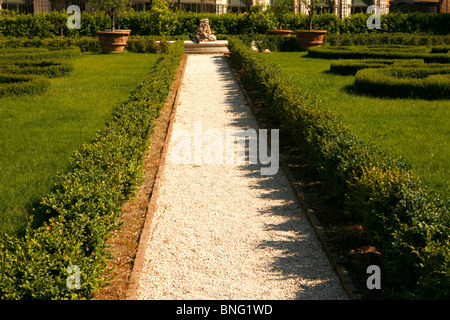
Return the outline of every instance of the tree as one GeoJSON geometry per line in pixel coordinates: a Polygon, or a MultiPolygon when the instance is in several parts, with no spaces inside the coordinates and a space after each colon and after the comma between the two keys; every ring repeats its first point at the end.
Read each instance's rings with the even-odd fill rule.
{"type": "Polygon", "coordinates": [[[313,18],[316,12],[316,9],[322,4],[330,4],[331,2],[331,0],[300,0],[303,5],[307,8],[308,8],[309,26],[309,30],[312,30],[312,24],[313,18]]]}
{"type": "Polygon", "coordinates": [[[272,8],[273,11],[278,23],[278,30],[282,30],[283,25],[285,21],[287,15],[292,12],[293,6],[294,4],[294,0],[276,0],[276,1],[272,8]]]}
{"type": "Polygon", "coordinates": [[[120,17],[130,8],[131,4],[130,0],[88,0],[88,4],[89,3],[97,10],[104,11],[111,19],[111,27],[112,31],[116,31],[116,24],[120,21],[120,17]]]}

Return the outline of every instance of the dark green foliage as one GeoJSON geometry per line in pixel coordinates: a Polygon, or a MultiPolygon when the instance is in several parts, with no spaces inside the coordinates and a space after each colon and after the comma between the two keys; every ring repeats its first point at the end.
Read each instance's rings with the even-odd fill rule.
{"type": "Polygon", "coordinates": [[[308,95],[295,85],[263,54],[254,52],[236,37],[231,37],[229,46],[233,61],[245,69],[247,75],[255,85],[272,113],[280,122],[282,126],[295,140],[299,147],[307,153],[309,162],[323,178],[328,188],[363,227],[370,241],[380,250],[383,274],[382,290],[393,298],[450,299],[450,256],[449,252],[450,216],[448,200],[434,198],[423,190],[419,179],[411,172],[409,165],[358,139],[340,122],[335,114],[322,107],[319,98],[308,95]]]}
{"type": "Polygon", "coordinates": [[[356,60],[351,59],[347,60],[340,60],[332,61],[330,65],[330,72],[337,74],[344,75],[354,75],[358,71],[362,69],[371,68],[384,68],[393,64],[394,64],[395,60],[377,59],[372,59],[356,60]]]}
{"type": "MultiPolygon", "coordinates": [[[[192,36],[199,24],[200,19],[209,18],[212,30],[217,34],[237,35],[250,34],[263,34],[268,30],[276,29],[277,25],[276,17],[271,10],[261,10],[257,7],[240,14],[230,13],[218,15],[212,13],[175,12],[159,7],[152,10],[137,12],[130,11],[124,14],[120,21],[120,29],[131,29],[133,35],[153,35],[160,36],[183,35],[192,36]]],[[[312,25],[313,29],[327,30],[329,35],[335,34],[347,39],[348,34],[374,35],[382,37],[388,33],[421,34],[447,35],[450,28],[450,18],[448,14],[417,13],[408,14],[396,13],[390,13],[381,16],[381,30],[368,30],[366,21],[370,14],[362,13],[353,14],[343,19],[332,13],[321,13],[313,16],[312,25]]],[[[104,30],[110,27],[111,23],[110,19],[104,12],[97,12],[93,14],[83,12],[81,16],[81,29],[67,29],[66,22],[69,15],[64,12],[54,12],[35,15],[29,14],[25,15],[3,10],[3,14],[0,18],[0,28],[4,36],[23,37],[41,37],[45,38],[61,36],[61,32],[66,37],[95,36],[96,31],[104,30]]],[[[289,14],[284,19],[283,28],[289,30],[309,30],[308,14],[289,14]]],[[[422,45],[432,45],[426,37],[418,35],[412,38],[421,39],[422,45]]]]}
{"type": "Polygon", "coordinates": [[[357,72],[355,78],[355,86],[356,90],[363,93],[381,96],[412,98],[441,99],[450,99],[450,67],[444,66],[429,68],[425,64],[421,67],[406,67],[400,68],[392,67],[380,69],[373,69],[373,68],[362,70],[357,72]]]}
{"type": "Polygon", "coordinates": [[[324,45],[337,46],[353,46],[376,45],[396,45],[419,46],[441,46],[446,44],[450,44],[450,35],[446,34],[441,35],[423,34],[415,34],[395,32],[393,31],[389,33],[368,33],[352,34],[348,33],[340,34],[332,34],[328,33],[324,40],[324,45]]]}
{"type": "Polygon", "coordinates": [[[0,67],[3,73],[18,74],[41,75],[50,78],[64,76],[72,72],[73,71],[73,67],[71,63],[66,61],[41,60],[25,61],[20,61],[20,60],[8,64],[4,64],[0,62],[0,67]]]}
{"type": "Polygon", "coordinates": [[[143,156],[148,145],[148,139],[153,126],[153,122],[166,100],[179,63],[184,53],[181,41],[171,46],[126,102],[116,108],[113,118],[97,136],[93,142],[84,145],[74,154],[72,164],[68,172],[61,176],[53,191],[41,199],[42,211],[46,213],[45,221],[33,229],[31,222],[23,237],[4,234],[0,242],[0,298],[5,299],[91,299],[94,291],[105,281],[102,277],[109,256],[106,250],[106,242],[112,229],[117,225],[122,205],[134,192],[140,180],[143,156]],[[77,265],[81,273],[81,286],[77,289],[70,289],[67,285],[68,274],[66,269],[71,265],[77,265]]]}
{"type": "Polygon", "coordinates": [[[42,94],[49,88],[50,84],[46,78],[58,77],[66,75],[73,71],[72,63],[62,60],[69,57],[73,57],[79,54],[79,49],[70,49],[58,51],[52,51],[42,48],[15,48],[13,49],[0,49],[0,69],[2,74],[0,76],[0,97],[4,96],[28,94],[42,94]]]}
{"type": "Polygon", "coordinates": [[[5,96],[15,95],[30,94],[42,94],[49,88],[50,84],[48,80],[40,78],[33,76],[22,75],[0,74],[0,97],[5,96]]]}

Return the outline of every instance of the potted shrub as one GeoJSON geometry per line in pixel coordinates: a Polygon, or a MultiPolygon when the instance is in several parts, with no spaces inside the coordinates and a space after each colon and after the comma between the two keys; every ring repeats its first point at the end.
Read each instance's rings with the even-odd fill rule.
{"type": "Polygon", "coordinates": [[[310,47],[317,46],[321,46],[323,42],[324,37],[327,32],[326,30],[312,30],[312,23],[316,10],[319,6],[319,5],[329,1],[319,0],[301,0],[301,4],[308,9],[308,14],[309,30],[296,30],[295,32],[299,45],[301,49],[306,50],[310,47]]]}
{"type": "Polygon", "coordinates": [[[128,10],[131,4],[130,0],[89,0],[89,2],[93,7],[94,9],[102,11],[109,15],[111,22],[111,29],[103,31],[97,31],[97,35],[100,41],[103,53],[118,53],[123,51],[126,45],[131,30],[122,30],[119,28],[116,29],[121,16],[128,10]]]}
{"type": "Polygon", "coordinates": [[[282,35],[289,36],[294,33],[293,32],[292,30],[283,30],[283,26],[285,22],[287,15],[292,12],[293,7],[294,3],[294,0],[274,0],[276,1],[272,8],[272,11],[276,18],[278,25],[278,29],[276,30],[269,30],[268,29],[267,34],[274,35],[282,35]]]}

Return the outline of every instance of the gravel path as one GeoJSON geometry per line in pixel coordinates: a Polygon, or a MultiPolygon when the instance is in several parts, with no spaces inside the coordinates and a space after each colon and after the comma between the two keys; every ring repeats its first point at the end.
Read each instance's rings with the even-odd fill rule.
{"type": "Polygon", "coordinates": [[[307,299],[344,299],[348,298],[306,216],[301,213],[301,207],[281,167],[277,174],[264,176],[260,174],[261,165],[248,163],[203,163],[191,152],[192,160],[180,165],[182,152],[182,141],[189,142],[186,136],[176,135],[182,132],[189,132],[194,140],[196,130],[204,133],[202,151],[204,155],[214,146],[214,136],[208,141],[206,132],[225,135],[227,129],[260,129],[223,56],[219,55],[189,55],[162,182],[148,242],[136,299],[218,299],[222,300],[307,299]]]}

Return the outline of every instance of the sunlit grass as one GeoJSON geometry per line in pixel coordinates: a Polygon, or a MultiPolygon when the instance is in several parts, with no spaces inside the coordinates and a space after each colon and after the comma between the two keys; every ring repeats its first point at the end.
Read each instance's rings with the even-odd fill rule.
{"type": "Polygon", "coordinates": [[[31,206],[50,190],[56,181],[57,175],[66,171],[73,153],[80,145],[93,139],[97,131],[102,128],[111,115],[114,107],[125,100],[160,56],[153,54],[140,54],[125,52],[117,55],[85,54],[73,61],[74,71],[70,76],[51,79],[51,86],[48,92],[42,95],[8,97],[0,98],[0,231],[13,232],[22,229],[30,212],[31,206]]]}
{"type": "Polygon", "coordinates": [[[343,122],[349,125],[355,134],[362,139],[371,143],[379,145],[393,155],[402,157],[407,162],[411,164],[413,170],[430,189],[445,197],[450,196],[450,145],[450,100],[397,99],[379,98],[355,94],[352,87],[354,80],[354,76],[342,76],[329,73],[330,60],[306,58],[304,53],[270,53],[268,57],[281,68],[291,79],[295,84],[318,95],[323,102],[323,106],[337,111],[343,122]]]}

